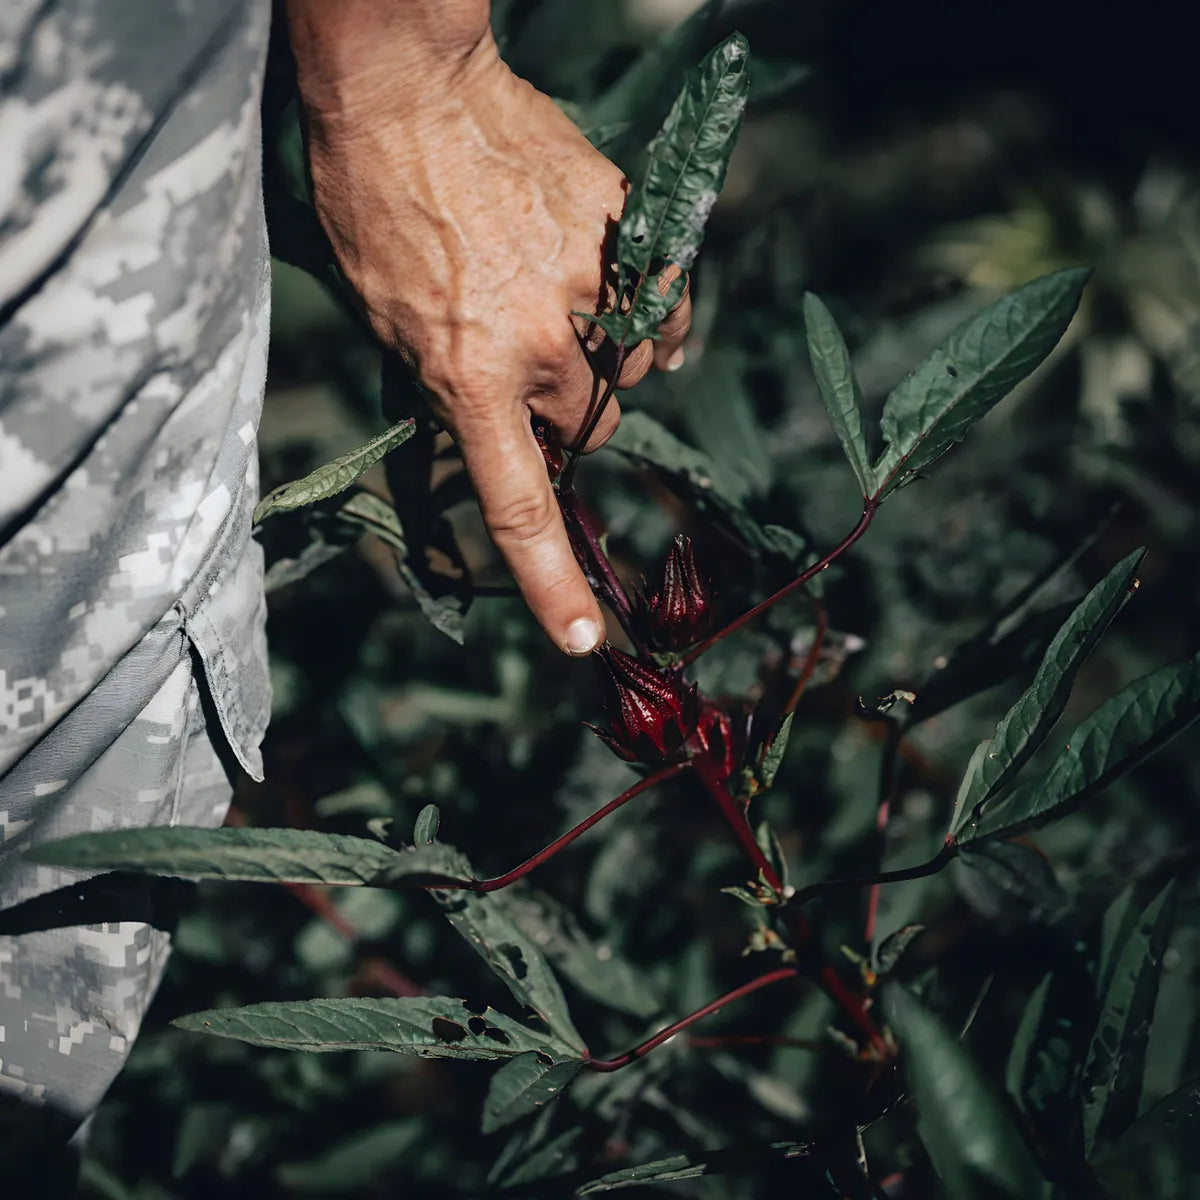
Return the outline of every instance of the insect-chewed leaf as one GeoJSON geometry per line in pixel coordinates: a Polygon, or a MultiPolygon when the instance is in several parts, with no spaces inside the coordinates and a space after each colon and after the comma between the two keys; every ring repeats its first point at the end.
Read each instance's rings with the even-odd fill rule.
{"type": "Polygon", "coordinates": [[[529,1052],[505,1062],[492,1078],[484,1103],[481,1127],[483,1134],[491,1133],[543,1107],[556,1099],[582,1069],[584,1063],[580,1058],[557,1059],[544,1052],[529,1052]]]}
{"type": "Polygon", "coordinates": [[[963,324],[888,396],[880,423],[886,447],[872,468],[878,500],[912,480],[919,469],[931,463],[957,441],[1007,393],[1045,359],[1065,331],[1075,311],[1089,271],[1073,267],[1037,279],[1008,294],[963,324]]]}
{"type": "Polygon", "coordinates": [[[1145,760],[1200,717],[1200,654],[1191,660],[1159,669],[1131,684],[1104,703],[1076,727],[1042,779],[1020,786],[964,829],[958,839],[962,846],[985,838],[1010,837],[1062,817],[1145,760]]]}
{"type": "Polygon", "coordinates": [[[689,77],[660,130],[649,146],[645,177],[629,196],[618,234],[619,294],[629,297],[627,307],[595,320],[615,343],[631,345],[656,334],[658,325],[683,294],[684,276],[680,273],[663,292],[655,285],[663,269],[671,264],[686,272],[698,253],[707,219],[721,189],[739,130],[749,88],[748,46],[741,34],[734,34],[713,50],[689,77]]]}
{"type": "Polygon", "coordinates": [[[1113,934],[1101,964],[1101,1009],[1083,1070],[1083,1128],[1085,1153],[1090,1155],[1096,1144],[1115,1140],[1131,1126],[1137,1114],[1151,1020],[1157,995],[1162,959],[1173,924],[1175,888],[1170,883],[1151,900],[1133,925],[1124,916],[1130,911],[1122,896],[1117,916],[1106,924],[1106,934],[1113,934]]]}
{"type": "Polygon", "coordinates": [[[849,353],[841,333],[829,310],[816,295],[809,293],[804,296],[804,313],[809,356],[820,394],[832,424],[865,498],[874,494],[878,489],[862,424],[862,400],[852,372],[849,353]]]}
{"type": "Polygon", "coordinates": [[[263,497],[255,508],[253,519],[256,524],[274,513],[290,511],[334,496],[351,486],[364,472],[414,434],[416,422],[410,418],[399,422],[361,446],[320,467],[301,479],[280,486],[263,497]]]}
{"type": "Polygon", "coordinates": [[[976,747],[956,797],[950,832],[955,838],[969,819],[978,819],[980,806],[1007,786],[1048,735],[1066,705],[1077,671],[1136,586],[1136,574],[1146,552],[1140,548],[1121,561],[1079,602],[1050,645],[1031,684],[999,722],[992,737],[976,747]]]}
{"type": "Polygon", "coordinates": [[[1143,1113],[1115,1143],[1092,1160],[1091,1166],[1112,1195],[1123,1200],[1143,1200],[1149,1196],[1169,1200],[1186,1200],[1200,1193],[1200,1077],[1184,1085],[1143,1113]]]}
{"type": "Polygon", "coordinates": [[[402,998],[349,998],[261,1003],[238,1008],[203,1011],[174,1019],[173,1024],[181,1029],[235,1039],[259,1046],[316,1052],[377,1049],[422,1057],[495,1060],[537,1051],[559,1058],[563,1049],[553,1040],[488,1007],[481,1013],[472,1012],[466,1001],[445,997],[406,997],[402,998]]]}
{"type": "Polygon", "coordinates": [[[920,1136],[946,1186],[946,1194],[962,1200],[977,1197],[1003,1197],[1007,1200],[1029,1200],[1042,1194],[1043,1180],[1003,1101],[956,1038],[908,992],[893,983],[884,990],[887,1018],[900,1040],[909,1079],[918,1108],[920,1136]]]}
{"type": "Polygon", "coordinates": [[[189,878],[281,883],[295,882],[344,885],[369,884],[384,871],[403,863],[404,854],[373,839],[305,830],[264,828],[209,828],[177,826],[132,828],[77,835],[32,847],[26,855],[37,862],[95,870],[122,870],[189,878]]]}

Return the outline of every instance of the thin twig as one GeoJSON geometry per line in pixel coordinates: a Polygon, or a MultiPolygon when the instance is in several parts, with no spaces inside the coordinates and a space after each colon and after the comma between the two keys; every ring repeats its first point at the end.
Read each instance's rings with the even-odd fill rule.
{"type": "Polygon", "coordinates": [[[590,416],[586,421],[572,448],[568,448],[568,460],[558,480],[560,490],[570,492],[579,460],[588,441],[592,436],[616,389],[617,381],[623,367],[627,352],[623,339],[616,347],[611,375],[590,416]]]}
{"type": "MultiPolygon", "coordinates": [[[[886,846],[886,836],[891,807],[895,799],[898,788],[897,758],[903,732],[898,722],[892,721],[888,723],[885,745],[881,761],[875,834],[876,848],[875,863],[880,863],[886,846]]],[[[867,900],[867,908],[864,926],[864,941],[869,946],[873,942],[880,896],[880,883],[876,882],[871,885],[867,900]]]]}
{"type": "Polygon", "coordinates": [[[785,717],[794,711],[816,671],[827,630],[827,616],[825,607],[815,596],[812,601],[816,616],[816,625],[810,647],[789,699],[781,715],[785,717]]]}
{"type": "Polygon", "coordinates": [[[832,891],[863,888],[878,884],[888,884],[926,877],[938,873],[957,855],[958,846],[950,841],[933,859],[913,867],[878,873],[872,876],[853,878],[838,878],[817,882],[797,891],[791,901],[795,906],[803,905],[818,896],[832,891]]]}
{"type": "Polygon", "coordinates": [[[715,999],[689,1015],[671,1024],[625,1053],[612,1059],[603,1060],[592,1058],[589,1054],[585,1059],[587,1067],[598,1072],[611,1072],[622,1068],[642,1057],[671,1038],[677,1033],[734,1001],[779,981],[797,978],[799,974],[797,968],[787,967],[769,972],[715,999]]]}
{"type": "Polygon", "coordinates": [[[688,666],[712,646],[768,609],[822,572],[855,543],[868,530],[880,503],[873,499],[868,499],[857,525],[829,553],[779,590],[735,619],[690,650],[683,658],[681,666],[688,666]]]}

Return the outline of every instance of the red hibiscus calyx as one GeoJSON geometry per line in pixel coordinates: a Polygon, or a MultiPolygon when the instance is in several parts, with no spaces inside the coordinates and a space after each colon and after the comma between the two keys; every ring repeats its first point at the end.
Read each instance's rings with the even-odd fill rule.
{"type": "Polygon", "coordinates": [[[696,564],[692,542],[687,535],[676,535],[666,560],[662,583],[658,590],[639,593],[637,599],[639,625],[647,639],[656,647],[669,651],[681,650],[700,640],[712,627],[714,613],[713,596],[709,582],[701,576],[696,564]]]}
{"type": "Polygon", "coordinates": [[[687,684],[675,673],[650,666],[607,644],[596,652],[603,669],[606,708],[609,718],[609,729],[590,726],[618,755],[628,761],[654,764],[682,756],[689,740],[696,731],[702,713],[696,686],[687,684]]]}

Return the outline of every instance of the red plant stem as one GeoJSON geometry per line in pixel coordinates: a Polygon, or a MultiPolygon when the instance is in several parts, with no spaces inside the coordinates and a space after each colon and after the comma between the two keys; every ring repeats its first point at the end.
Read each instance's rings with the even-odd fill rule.
{"type": "Polygon", "coordinates": [[[594,432],[613,394],[627,354],[626,347],[623,340],[616,346],[610,379],[575,441],[574,448],[569,450],[570,457],[559,478],[559,485],[562,490],[570,491],[578,462],[588,441],[594,432]]]}
{"type": "Polygon", "coordinates": [[[886,1054],[888,1049],[886,1042],[878,1030],[869,1013],[866,1001],[861,997],[851,992],[831,966],[827,964],[820,969],[817,981],[819,985],[826,993],[851,1020],[872,1046],[886,1054]]]}
{"type": "Polygon", "coordinates": [[[732,1002],[772,984],[787,979],[798,978],[799,972],[795,967],[784,967],[764,974],[710,1002],[694,1012],[664,1028],[650,1038],[618,1057],[606,1060],[596,1059],[587,1054],[585,1061],[589,1069],[602,1072],[619,1070],[645,1055],[671,1038],[677,1033],[732,1002]]]}
{"type": "Polygon", "coordinates": [[[815,672],[827,631],[827,616],[824,604],[814,598],[813,603],[817,622],[810,647],[789,699],[782,712],[782,716],[786,716],[795,710],[815,672]]]}
{"type": "Polygon", "coordinates": [[[828,1043],[819,1040],[792,1037],[784,1035],[734,1035],[730,1036],[691,1036],[688,1045],[698,1049],[717,1049],[761,1045],[765,1045],[819,1051],[825,1049],[828,1043]]]}
{"type": "MultiPolygon", "coordinates": [[[[887,828],[890,817],[890,810],[896,791],[896,761],[902,732],[900,726],[890,721],[882,759],[879,788],[879,800],[876,823],[876,840],[880,858],[885,850],[887,828]]],[[[864,941],[870,946],[874,937],[879,905],[881,884],[877,881],[871,885],[868,895],[864,927],[864,941]]]]}
{"type": "Polygon", "coordinates": [[[654,772],[641,780],[515,868],[499,876],[484,880],[464,881],[456,885],[438,886],[438,890],[468,890],[480,892],[489,892],[498,890],[516,881],[547,861],[585,832],[638,795],[655,785],[679,774],[692,764],[687,761],[668,765],[654,772]]]}
{"type": "Polygon", "coordinates": [[[754,837],[744,810],[732,796],[712,761],[706,754],[699,754],[692,761],[696,774],[717,804],[739,843],[765,882],[779,896],[784,890],[784,884],[754,837]]]}
{"type": "Polygon", "coordinates": [[[853,530],[830,552],[783,587],[692,648],[682,659],[681,665],[687,667],[712,646],[814,578],[854,544],[868,529],[879,506],[879,500],[872,498],[866,501],[862,515],[853,530]]]}

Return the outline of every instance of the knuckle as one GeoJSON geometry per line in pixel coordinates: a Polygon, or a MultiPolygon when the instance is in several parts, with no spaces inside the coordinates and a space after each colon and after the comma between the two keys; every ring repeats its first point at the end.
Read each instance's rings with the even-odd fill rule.
{"type": "Polygon", "coordinates": [[[501,539],[523,543],[539,541],[551,531],[558,514],[552,495],[547,492],[539,491],[535,493],[524,493],[506,498],[494,504],[488,516],[488,526],[493,535],[501,539]]]}

